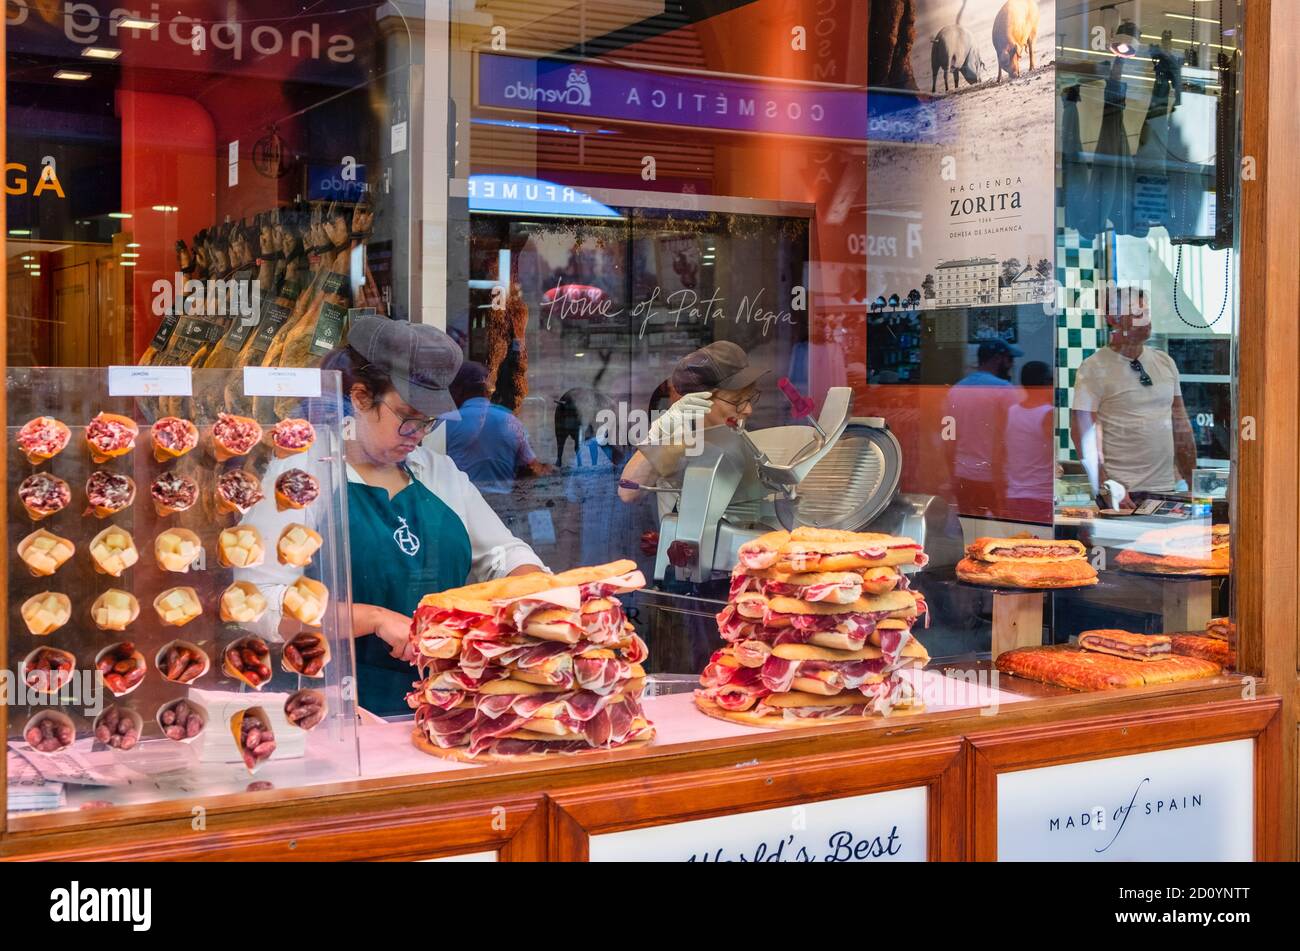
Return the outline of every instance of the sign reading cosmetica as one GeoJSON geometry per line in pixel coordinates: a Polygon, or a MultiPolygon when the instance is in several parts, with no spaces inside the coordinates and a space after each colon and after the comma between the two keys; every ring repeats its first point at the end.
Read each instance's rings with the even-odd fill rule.
{"type": "Polygon", "coordinates": [[[859,140],[867,137],[868,120],[865,91],[808,84],[631,69],[480,52],[477,59],[477,104],[483,106],[616,120],[734,131],[859,140]]]}
{"type": "Polygon", "coordinates": [[[927,789],[917,787],[591,836],[588,855],[591,861],[782,862],[845,862],[924,861],[927,857],[927,789]]]}
{"type": "Polygon", "coordinates": [[[1254,740],[1246,739],[1005,773],[997,776],[997,844],[999,861],[1249,861],[1253,859],[1254,817],[1254,740]]]}

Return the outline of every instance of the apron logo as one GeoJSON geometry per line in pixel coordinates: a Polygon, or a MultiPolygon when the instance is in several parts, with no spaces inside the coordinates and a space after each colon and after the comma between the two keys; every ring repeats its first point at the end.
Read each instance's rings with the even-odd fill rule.
{"type": "Polygon", "coordinates": [[[392,535],[400,550],[409,556],[413,556],[418,553],[421,543],[419,538],[409,529],[407,522],[404,518],[399,517],[399,527],[392,535]]]}

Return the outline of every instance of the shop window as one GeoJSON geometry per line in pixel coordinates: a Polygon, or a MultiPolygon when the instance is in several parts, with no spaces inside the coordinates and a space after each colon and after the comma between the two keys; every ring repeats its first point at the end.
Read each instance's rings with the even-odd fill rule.
{"type": "MultiPolygon", "coordinates": [[[[918,679],[970,672],[1015,701],[1050,690],[1002,675],[1049,679],[1042,658],[1121,657],[1128,677],[1148,652],[1201,659],[1198,678],[1236,670],[1229,552],[1234,499],[1243,2],[963,1],[679,4],[179,1],[135,26],[107,3],[9,3],[6,205],[10,434],[30,420],[57,417],[76,452],[10,456],[11,667],[53,678],[67,649],[81,670],[136,670],[135,643],[148,678],[116,699],[147,740],[181,741],[160,709],[182,696],[162,670],[201,658],[203,698],[223,746],[166,749],[187,780],[219,762],[215,792],[240,790],[252,721],[233,718],[268,694],[316,689],[328,700],[329,756],[298,726],[318,708],[309,694],[271,712],[282,737],[285,784],[356,776],[358,707],[420,729],[481,699],[459,679],[462,634],[425,653],[423,668],[399,660],[423,597],[542,565],[553,572],[620,561],[622,608],[646,656],[612,669],[631,690],[683,704],[705,669],[737,657],[722,629],[745,594],[763,603],[725,632],[750,650],[750,680],[777,648],[826,634],[802,659],[878,663],[896,687],[906,644],[918,679]],[[100,629],[66,624],[64,594],[79,618],[126,630],[110,655],[100,629]],[[800,553],[769,533],[809,529],[823,549],[800,553]],[[135,448],[87,452],[88,423],[135,448]],[[789,17],[806,19],[806,46],[794,41],[789,17]]],[[[48,703],[9,709],[10,743],[61,744],[63,721],[26,733],[48,703]]],[[[839,696],[844,668],[815,668],[792,718],[839,696]]],[[[842,716],[890,712],[861,667],[842,716]]],[[[73,736],[109,750],[82,713],[73,736]]]]}

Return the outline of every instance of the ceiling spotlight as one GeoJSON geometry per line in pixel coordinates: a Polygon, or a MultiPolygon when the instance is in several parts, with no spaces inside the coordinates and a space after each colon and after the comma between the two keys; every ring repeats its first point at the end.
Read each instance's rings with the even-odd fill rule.
{"type": "Polygon", "coordinates": [[[144,19],[139,17],[125,16],[115,22],[119,29],[143,30],[152,30],[158,26],[158,22],[153,20],[144,19]]]}
{"type": "Polygon", "coordinates": [[[152,206],[152,210],[156,212],[167,213],[173,213],[179,211],[178,206],[161,204],[152,206]]]}
{"type": "Polygon", "coordinates": [[[130,219],[134,216],[130,213],[122,212],[117,212],[108,213],[108,218],[119,219],[130,219]]]}
{"type": "Polygon", "coordinates": [[[92,74],[87,72],[64,69],[60,69],[53,74],[55,79],[70,81],[84,81],[90,79],[92,74]]]}
{"type": "Polygon", "coordinates": [[[106,60],[114,60],[122,55],[121,49],[115,49],[96,47],[91,46],[83,49],[81,55],[88,58],[106,60]]]}

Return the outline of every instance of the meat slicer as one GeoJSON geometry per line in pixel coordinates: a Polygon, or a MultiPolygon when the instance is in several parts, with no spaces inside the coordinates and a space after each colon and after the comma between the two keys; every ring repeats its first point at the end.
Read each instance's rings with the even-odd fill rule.
{"type": "Polygon", "coordinates": [[[701,583],[730,572],[737,562],[740,545],[775,529],[808,525],[820,528],[884,532],[912,537],[924,546],[927,526],[938,530],[946,518],[946,505],[936,497],[897,493],[901,470],[901,447],[882,417],[850,417],[852,390],[847,387],[830,388],[818,417],[813,416],[813,403],[782,380],[780,384],[801,423],[748,431],[741,419],[704,429],[691,453],[659,446],[639,447],[663,476],[657,486],[633,485],[641,490],[678,495],[677,511],[661,518],[654,574],[662,582],[673,568],[677,580],[701,583]]]}

